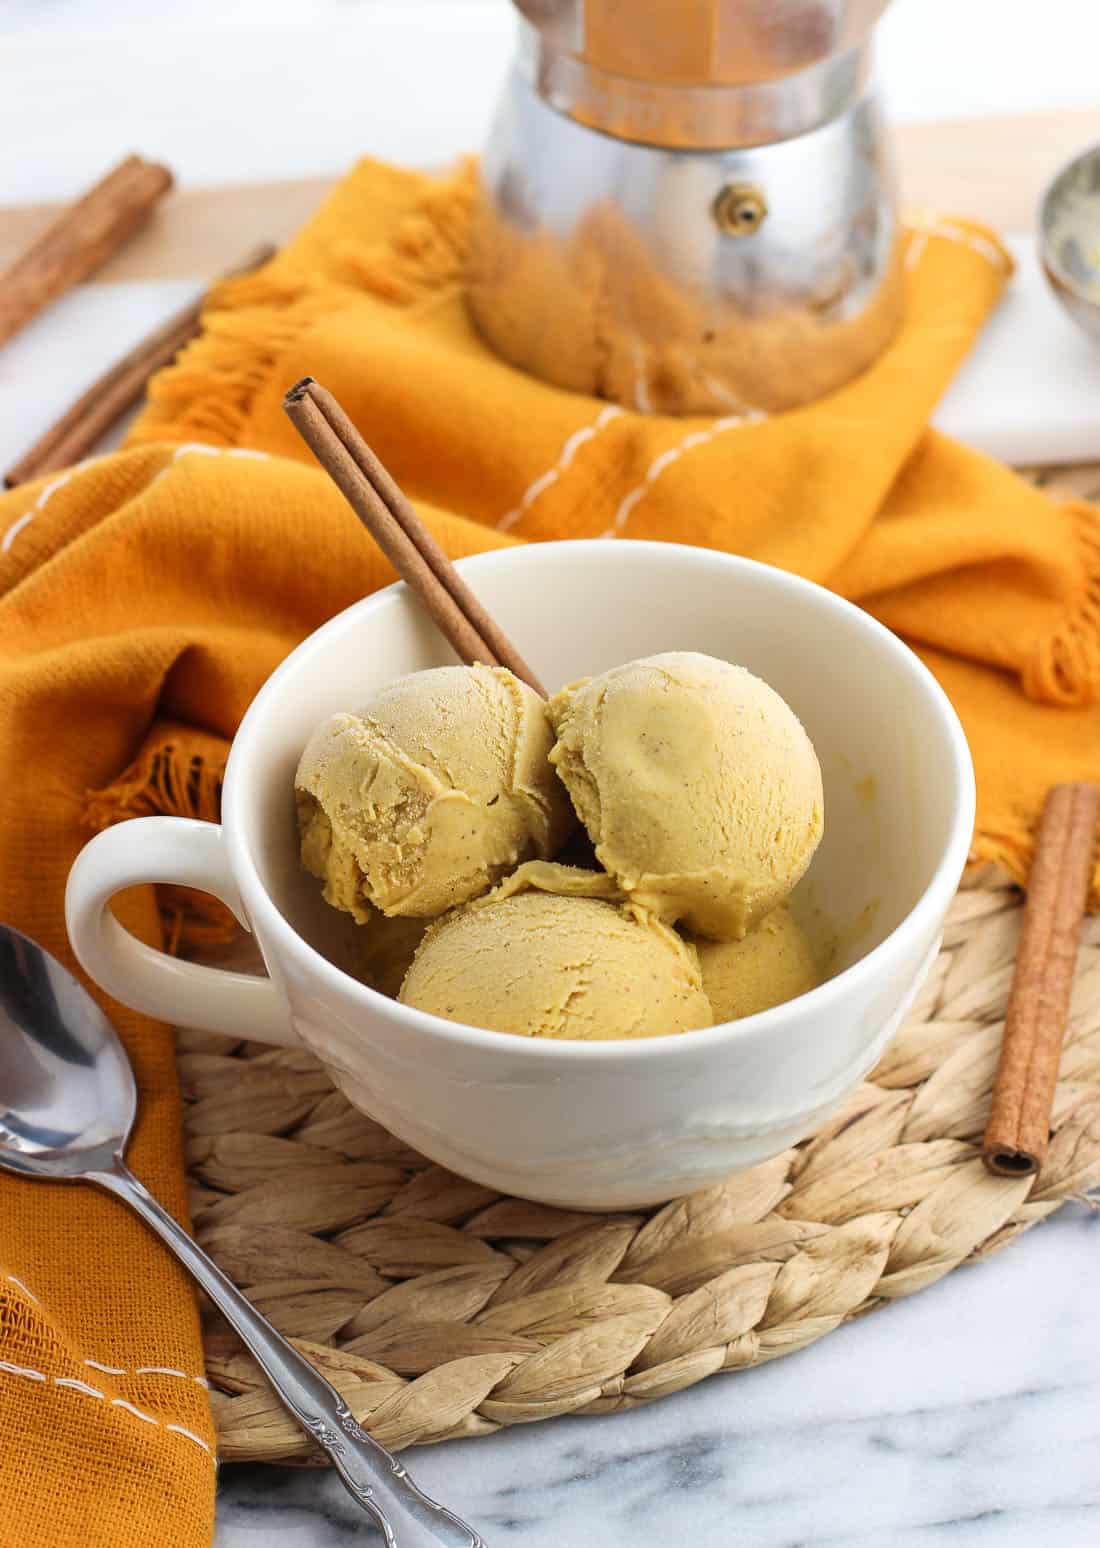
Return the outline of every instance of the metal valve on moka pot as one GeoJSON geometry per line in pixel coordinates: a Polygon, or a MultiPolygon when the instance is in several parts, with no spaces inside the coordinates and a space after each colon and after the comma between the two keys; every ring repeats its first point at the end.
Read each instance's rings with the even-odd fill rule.
{"type": "Polygon", "coordinates": [[[469,268],[469,308],[484,338],[508,361],[566,389],[593,393],[642,412],[716,415],[770,413],[823,396],[865,368],[888,344],[900,321],[902,293],[899,233],[887,148],[868,82],[871,31],[890,0],[514,0],[521,14],[519,49],[482,162],[469,268]]]}

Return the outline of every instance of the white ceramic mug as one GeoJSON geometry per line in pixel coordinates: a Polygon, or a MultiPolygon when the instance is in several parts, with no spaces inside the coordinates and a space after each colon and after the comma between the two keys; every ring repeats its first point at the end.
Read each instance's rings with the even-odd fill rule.
{"type": "Polygon", "coordinates": [[[824,920],[839,941],[833,977],[813,992],[769,1011],[721,1027],[637,1041],[590,1043],[521,1038],[458,1025],[391,1001],[354,977],[357,925],[325,904],[298,859],[292,777],[314,724],[332,712],[356,708],[389,678],[453,659],[404,586],[390,587],[339,614],[296,649],[257,694],[234,741],[224,784],[221,827],[168,816],[133,820],[100,833],[77,858],[66,893],[69,935],[82,966],[114,997],[157,1018],[280,1044],[304,1043],[316,1053],[351,1101],[432,1160],[501,1191],[565,1206],[607,1209],[651,1204],[698,1188],[783,1150],[811,1130],[867,1074],[915,995],[939,945],[946,910],[966,861],[974,814],[973,766],[959,721],[940,687],[912,652],[868,615],[815,585],[755,562],[675,544],[590,541],[516,547],[464,561],[465,576],[550,687],[659,650],[697,650],[739,662],[768,681],[791,705],[815,742],[825,780],[825,837],[795,900],[811,927],[824,920]],[[179,961],[134,940],[106,908],[116,891],[142,882],[172,882],[207,890],[225,902],[259,943],[269,977],[257,977],[179,961]]]}

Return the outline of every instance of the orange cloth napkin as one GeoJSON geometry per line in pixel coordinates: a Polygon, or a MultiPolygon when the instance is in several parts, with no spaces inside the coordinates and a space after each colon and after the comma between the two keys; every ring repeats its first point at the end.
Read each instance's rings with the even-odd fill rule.
{"type": "MultiPolygon", "coordinates": [[[[797,570],[856,599],[912,642],[944,683],[965,722],[979,772],[976,852],[1024,877],[1040,798],[1051,780],[1100,774],[1100,521],[1087,504],[1055,505],[1001,467],[925,429],[930,410],[1000,294],[1011,264],[990,233],[956,220],[928,224],[908,239],[908,324],[888,354],[860,379],[821,403],[761,422],[649,419],[524,378],[485,351],[464,315],[462,276],[472,188],[467,172],[443,183],[365,162],[345,181],[303,233],[263,272],[222,288],[205,321],[205,334],[159,382],[126,450],[0,497],[0,914],[69,960],[60,911],[66,870],[91,828],[134,813],[167,810],[212,817],[225,749],[247,703],[284,653],[326,618],[393,575],[282,416],[282,393],[300,374],[313,373],[336,393],[455,557],[517,540],[604,534],[710,544],[797,570]]],[[[198,1547],[210,1540],[213,1504],[212,1432],[194,1301],[176,1266],[116,1204],[92,1192],[0,1178],[0,1480],[0,1526],[22,1548],[198,1547]]],[[[138,1070],[143,1110],[130,1161],[167,1206],[185,1217],[176,1076],[167,1032],[111,1004],[138,1070]]],[[[152,938],[159,926],[151,895],[136,893],[124,912],[131,927],[152,938]]],[[[198,919],[172,897],[178,924],[217,931],[217,911],[198,919]]]]}
{"type": "Polygon", "coordinates": [[[965,723],[977,768],[979,797],[975,852],[1026,876],[1032,828],[1047,785],[1055,779],[1100,775],[1100,717],[1089,708],[1100,696],[1100,515],[1084,501],[1056,504],[1005,468],[926,428],[930,414],[1011,276],[1012,260],[988,229],[957,219],[928,217],[907,239],[907,324],[890,350],[863,376],[819,403],[760,421],[648,418],[545,385],[512,369],[485,349],[465,313],[463,277],[474,184],[471,167],[443,182],[366,161],[344,182],[301,235],[261,274],[226,287],[205,321],[206,337],[160,379],[130,443],[196,441],[311,461],[280,408],[283,391],[299,374],[313,374],[335,393],[414,500],[479,523],[483,542],[605,535],[670,540],[725,549],[796,571],[860,603],[911,642],[944,683],[965,723]]]}

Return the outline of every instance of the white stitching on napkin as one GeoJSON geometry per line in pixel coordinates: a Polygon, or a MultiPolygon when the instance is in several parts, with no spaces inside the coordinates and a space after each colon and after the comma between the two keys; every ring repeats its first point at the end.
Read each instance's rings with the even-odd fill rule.
{"type": "MultiPolygon", "coordinates": [[[[695,446],[704,444],[729,428],[761,421],[767,416],[757,410],[744,414],[730,415],[716,421],[710,430],[691,433],[675,446],[658,455],[648,469],[642,482],[628,493],[621,502],[610,525],[600,536],[615,537],[622,534],[634,508],[665,468],[695,446]]],[[[929,238],[936,237],[968,247],[1003,273],[1009,266],[1006,256],[992,240],[933,213],[927,213],[908,218],[907,223],[914,235],[906,255],[906,268],[914,268],[926,250],[929,238]]],[[[521,498],[518,506],[504,515],[497,524],[498,530],[509,531],[539,496],[559,478],[579,448],[622,411],[610,404],[591,425],[575,433],[566,441],[557,464],[533,482],[521,498]]],[[[650,412],[652,407],[643,374],[639,374],[635,388],[636,404],[640,412],[650,412]]],[[[707,386],[718,391],[719,384],[707,377],[707,386]]],[[[641,373],[641,352],[638,348],[636,362],[641,373]]]]}
{"type": "MultiPolygon", "coordinates": [[[[183,1436],[197,1445],[208,1455],[212,1454],[210,1445],[199,1436],[182,1425],[174,1422],[162,1421],[140,1410],[126,1400],[116,1398],[111,1400],[111,1405],[119,1407],[145,1422],[183,1436]]],[[[97,1389],[75,1379],[54,1376],[53,1383],[57,1386],[102,1400],[105,1395],[97,1389]]],[[[45,1373],[29,1368],[22,1367],[0,1360],[0,1371],[29,1380],[45,1383],[49,1380],[45,1373]]]]}
{"type": "Polygon", "coordinates": [[[922,212],[906,216],[905,224],[916,234],[906,256],[906,268],[913,269],[924,253],[930,238],[936,237],[967,247],[1003,273],[1011,267],[1010,261],[997,245],[982,233],[971,231],[933,212],[922,212]]]}
{"type": "Polygon", "coordinates": [[[0,1370],[29,1379],[44,1382],[48,1379],[45,1374],[34,1369],[21,1367],[5,1361],[0,1360],[0,1370]]]}
{"type": "Polygon", "coordinates": [[[224,448],[196,442],[197,443],[183,443],[176,447],[170,460],[150,481],[149,488],[169,473],[176,461],[188,454],[211,456],[232,456],[257,460],[270,460],[270,454],[259,449],[232,447],[224,448]]]}
{"type": "MultiPolygon", "coordinates": [[[[0,553],[8,552],[17,537],[42,509],[54,493],[70,481],[74,470],[70,469],[48,484],[41,492],[32,508],[24,513],[9,526],[0,542],[0,553]]],[[[187,453],[214,456],[226,455],[261,460],[269,460],[270,453],[250,448],[221,448],[201,443],[185,443],[175,448],[171,462],[151,480],[150,486],[166,473],[174,462],[187,453]]]]}
{"type": "Polygon", "coordinates": [[[209,1454],[211,1449],[208,1443],[185,1427],[175,1423],[167,1423],[164,1427],[168,1430],[181,1435],[193,1441],[205,1451],[209,1454]]]}
{"type": "MultiPolygon", "coordinates": [[[[209,1391],[209,1383],[205,1376],[190,1376],[184,1371],[177,1368],[156,1366],[139,1367],[132,1371],[87,1358],[82,1361],[84,1366],[107,1374],[124,1376],[163,1375],[192,1382],[209,1391]]],[[[209,1455],[213,1452],[207,1442],[181,1424],[159,1420],[139,1409],[125,1399],[113,1398],[110,1403],[128,1412],[143,1421],[176,1433],[193,1442],[209,1455]]],[[[52,1381],[55,1386],[100,1400],[105,1399],[105,1394],[97,1388],[77,1378],[53,1376],[52,1381]]],[[[51,1380],[44,1372],[0,1360],[0,1372],[45,1384],[51,1380]]],[[[37,1297],[14,1275],[6,1272],[2,1277],[13,1284],[35,1305],[40,1305],[37,1297]]]]}
{"type": "Polygon", "coordinates": [[[126,1400],[119,1398],[113,1398],[110,1405],[119,1407],[129,1412],[144,1422],[158,1426],[159,1422],[155,1417],[145,1413],[126,1400]]]}
{"type": "Polygon", "coordinates": [[[55,492],[69,482],[72,475],[71,470],[56,478],[42,490],[32,508],[14,521],[9,527],[0,541],[0,552],[8,552],[16,538],[20,533],[36,516],[55,492]]]}
{"type": "Polygon", "coordinates": [[[75,1378],[53,1377],[54,1385],[73,1389],[98,1399],[103,1399],[106,1395],[96,1388],[75,1378]]]}
{"type": "Polygon", "coordinates": [[[191,453],[212,456],[224,455],[259,460],[270,460],[270,454],[264,450],[240,447],[220,447],[204,443],[182,443],[174,451],[172,461],[178,460],[183,455],[191,453]]]}
{"type": "Polygon", "coordinates": [[[737,396],[718,379],[709,373],[701,372],[699,379],[701,383],[714,398],[722,401],[734,408],[738,407],[740,401],[737,396]]]}
{"type": "Polygon", "coordinates": [[[32,509],[21,516],[8,528],[0,545],[0,551],[7,552],[18,535],[26,525],[32,521],[36,512],[32,509]]]}
{"type": "MultiPolygon", "coordinates": [[[[42,509],[53,494],[70,481],[74,470],[70,469],[46,486],[41,492],[33,507],[24,513],[11,524],[0,541],[0,553],[8,552],[17,537],[42,509]]],[[[151,480],[151,484],[164,475],[175,461],[182,456],[190,453],[215,456],[226,455],[259,460],[269,460],[270,454],[261,450],[249,448],[221,448],[201,443],[183,443],[175,449],[170,463],[151,480]]],[[[81,464],[82,469],[91,465],[90,462],[81,464]]]]}
{"type": "Polygon", "coordinates": [[[530,484],[516,507],[505,514],[497,523],[497,530],[508,531],[513,527],[543,492],[557,481],[569,466],[580,447],[596,437],[604,427],[622,414],[623,410],[617,405],[607,405],[590,425],[581,428],[570,435],[565,442],[554,465],[530,484]]]}
{"type": "Polygon", "coordinates": [[[132,1370],[107,1365],[89,1358],[82,1361],[85,1366],[113,1375],[136,1376],[147,1374],[161,1374],[192,1382],[209,1390],[209,1382],[204,1375],[190,1375],[184,1371],[174,1368],[154,1366],[139,1367],[132,1370]]]}
{"type": "Polygon", "coordinates": [[[649,391],[644,350],[640,341],[635,339],[632,346],[632,357],[635,369],[634,394],[635,409],[640,413],[648,415],[653,413],[653,404],[649,391]]]}
{"type": "Polygon", "coordinates": [[[908,271],[915,268],[923,256],[928,244],[929,230],[923,227],[915,227],[913,236],[906,253],[905,266],[908,271]]]}
{"type": "Polygon", "coordinates": [[[691,432],[678,443],[657,456],[648,469],[641,483],[628,493],[621,502],[611,524],[600,536],[613,538],[621,535],[634,508],[664,470],[690,449],[707,443],[729,429],[759,422],[767,416],[755,410],[745,414],[726,416],[715,421],[709,430],[691,432]]]}
{"type": "Polygon", "coordinates": [[[971,232],[947,222],[939,222],[931,234],[959,243],[968,247],[1001,271],[1005,271],[1010,265],[1002,251],[989,239],[980,233],[971,232]]]}
{"type": "MultiPolygon", "coordinates": [[[[190,1375],[181,1369],[161,1366],[150,1366],[138,1367],[131,1371],[127,1368],[112,1366],[86,1357],[82,1362],[87,1367],[110,1375],[139,1376],[149,1374],[165,1375],[195,1383],[209,1391],[209,1383],[205,1375],[190,1375]]],[[[21,1280],[11,1273],[4,1273],[3,1277],[15,1286],[36,1306],[41,1304],[39,1300],[21,1280]]],[[[0,1369],[15,1369],[0,1361],[0,1369]]]]}

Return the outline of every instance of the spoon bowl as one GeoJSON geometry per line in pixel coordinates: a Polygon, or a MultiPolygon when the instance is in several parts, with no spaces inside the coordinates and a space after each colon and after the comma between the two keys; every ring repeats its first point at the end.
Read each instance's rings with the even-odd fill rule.
{"type": "Polygon", "coordinates": [[[388,1548],[486,1548],[480,1535],[418,1489],[401,1463],[364,1431],[341,1396],[261,1315],[125,1165],[123,1156],[137,1109],[137,1091],[131,1064],[112,1024],[81,984],[42,947],[10,926],[0,927],[0,1168],[25,1177],[94,1183],[129,1205],[164,1242],[221,1311],[270,1380],[279,1400],[331,1459],[348,1491],[373,1518],[388,1548]]]}
{"type": "Polygon", "coordinates": [[[0,1166],[22,1174],[63,1178],[98,1169],[122,1151],[136,1113],[137,1094],[132,1070],[114,1029],[96,1002],[63,966],[24,935],[8,926],[0,926],[0,1047],[4,1048],[0,1083],[0,1166]]]}

